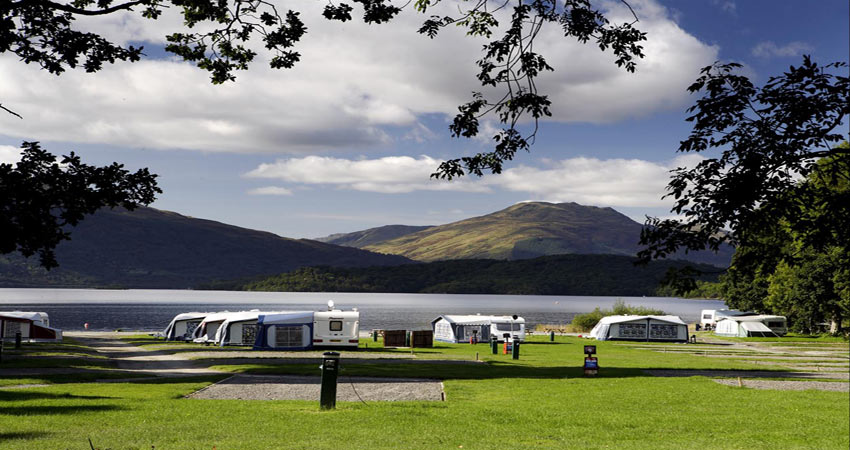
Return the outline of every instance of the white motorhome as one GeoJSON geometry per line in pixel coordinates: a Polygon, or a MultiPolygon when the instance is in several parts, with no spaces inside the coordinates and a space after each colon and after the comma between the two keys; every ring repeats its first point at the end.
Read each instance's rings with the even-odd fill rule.
{"type": "Polygon", "coordinates": [[[722,319],[728,317],[732,317],[750,315],[756,314],[752,312],[746,312],[735,310],[721,309],[719,310],[702,310],[701,315],[700,324],[704,329],[709,330],[715,328],[717,322],[722,319]]]}
{"type": "Polygon", "coordinates": [[[359,312],[355,310],[349,311],[334,310],[313,313],[313,338],[312,343],[313,347],[350,347],[357,348],[359,343],[359,312]]]}

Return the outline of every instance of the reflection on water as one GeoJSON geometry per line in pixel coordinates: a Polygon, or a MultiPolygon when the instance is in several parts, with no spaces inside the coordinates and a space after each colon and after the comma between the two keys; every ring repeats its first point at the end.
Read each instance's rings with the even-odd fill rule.
{"type": "Polygon", "coordinates": [[[83,330],[83,323],[90,323],[90,330],[112,330],[119,329],[153,331],[162,330],[177,313],[192,311],[236,311],[249,309],[272,310],[324,310],[328,300],[334,300],[336,308],[345,309],[357,308],[361,313],[361,331],[375,328],[392,329],[428,329],[431,321],[441,314],[471,314],[522,315],[531,328],[538,323],[569,323],[575,314],[592,311],[596,307],[609,308],[620,298],[628,304],[661,309],[667,313],[680,316],[687,322],[698,321],[700,309],[720,309],[726,307],[722,301],[651,297],[539,296],[504,295],[328,293],[282,293],[172,290],[94,290],[72,289],[0,289],[0,310],[34,310],[48,312],[52,326],[65,330],[83,330]]]}

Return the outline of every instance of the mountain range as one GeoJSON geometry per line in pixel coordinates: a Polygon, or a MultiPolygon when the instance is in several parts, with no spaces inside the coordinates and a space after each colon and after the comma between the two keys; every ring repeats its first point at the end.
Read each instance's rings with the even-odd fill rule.
{"type": "Polygon", "coordinates": [[[405,257],[379,254],[355,248],[332,245],[313,240],[284,238],[272,233],[242,228],[213,221],[189,217],[176,213],[144,207],[133,211],[104,209],[84,219],[71,233],[71,240],[60,243],[55,250],[60,268],[49,271],[37,267],[36,258],[25,259],[19,255],[0,255],[0,287],[31,286],[75,286],[141,288],[187,288],[211,281],[277,274],[308,266],[329,265],[342,267],[395,265],[412,262],[405,257]]]}
{"type": "MultiPolygon", "coordinates": [[[[563,254],[605,254],[634,256],[639,249],[638,242],[643,225],[612,209],[568,203],[525,202],[514,205],[500,211],[443,225],[427,227],[407,227],[400,225],[381,227],[345,234],[338,234],[318,239],[325,242],[355,247],[386,254],[393,254],[424,262],[461,259],[485,259],[516,260],[563,254]]],[[[725,267],[730,263],[734,249],[727,246],[717,254],[707,251],[676,254],[673,258],[725,267]]]]}

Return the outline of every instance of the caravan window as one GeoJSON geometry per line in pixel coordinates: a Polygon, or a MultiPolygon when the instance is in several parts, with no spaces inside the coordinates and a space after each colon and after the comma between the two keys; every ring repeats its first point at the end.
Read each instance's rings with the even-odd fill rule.
{"type": "Polygon", "coordinates": [[[522,324],[518,323],[495,323],[497,331],[501,331],[505,332],[514,331],[519,331],[521,330],[520,325],[522,324]]]}
{"type": "Polygon", "coordinates": [[[303,346],[303,328],[300,326],[275,326],[275,347],[299,347],[303,346]]]}
{"type": "Polygon", "coordinates": [[[618,337],[625,338],[646,337],[646,323],[620,323],[618,327],[618,337]]]}
{"type": "Polygon", "coordinates": [[[258,326],[257,324],[242,324],[242,338],[241,343],[246,344],[254,343],[256,340],[257,330],[258,326]]]}
{"type": "Polygon", "coordinates": [[[339,320],[331,320],[329,324],[329,330],[332,331],[342,331],[343,327],[343,321],[339,320]]]}
{"type": "Polygon", "coordinates": [[[704,314],[703,317],[703,319],[708,319],[708,320],[712,319],[712,314],[704,314]]]}
{"type": "Polygon", "coordinates": [[[650,338],[677,338],[678,334],[678,325],[670,325],[652,324],[650,330],[650,338]]]}
{"type": "Polygon", "coordinates": [[[784,327],[784,323],[779,321],[770,321],[772,322],[768,322],[767,325],[770,328],[782,328],[784,327]]]}

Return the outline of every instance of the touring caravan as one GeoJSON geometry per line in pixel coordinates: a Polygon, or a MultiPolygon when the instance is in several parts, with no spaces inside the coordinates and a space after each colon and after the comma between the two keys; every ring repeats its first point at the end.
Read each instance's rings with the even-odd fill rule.
{"type": "Polygon", "coordinates": [[[0,325],[3,329],[1,338],[5,340],[10,340],[15,339],[16,334],[20,332],[22,340],[31,342],[54,341],[62,341],[62,330],[49,327],[49,319],[47,313],[39,312],[7,311],[9,312],[0,312],[0,325]]]}
{"type": "Polygon", "coordinates": [[[261,350],[298,350],[310,348],[313,342],[313,311],[296,311],[294,312],[281,312],[259,315],[257,323],[257,337],[253,348],[261,350]]]}
{"type": "Polygon", "coordinates": [[[713,329],[718,321],[726,317],[730,317],[750,315],[756,315],[752,312],[746,312],[735,310],[720,309],[722,310],[702,310],[701,313],[700,325],[707,330],[713,329]]]}
{"type": "Polygon", "coordinates": [[[469,342],[473,338],[481,342],[488,342],[494,335],[499,341],[504,340],[506,335],[511,337],[516,336],[521,341],[525,341],[525,321],[523,317],[472,315],[443,315],[431,321],[434,339],[438,341],[452,343],[460,343],[469,342]]]}
{"type": "Polygon", "coordinates": [[[312,345],[315,347],[348,347],[357,348],[359,343],[359,312],[355,310],[349,311],[331,310],[329,311],[316,312],[313,314],[312,345]]]}
{"type": "Polygon", "coordinates": [[[748,315],[744,316],[726,317],[718,321],[714,333],[720,336],[741,337],[767,337],[782,336],[787,333],[787,322],[786,317],[782,316],[766,315],[748,315]]]}
{"type": "Polygon", "coordinates": [[[687,324],[679,317],[670,315],[656,316],[616,315],[603,317],[591,331],[590,336],[600,341],[611,340],[654,341],[679,342],[687,342],[688,338],[687,324]]]}
{"type": "Polygon", "coordinates": [[[176,315],[162,333],[162,336],[168,341],[191,341],[195,330],[209,313],[199,312],[190,312],[176,315]]]}

